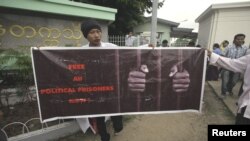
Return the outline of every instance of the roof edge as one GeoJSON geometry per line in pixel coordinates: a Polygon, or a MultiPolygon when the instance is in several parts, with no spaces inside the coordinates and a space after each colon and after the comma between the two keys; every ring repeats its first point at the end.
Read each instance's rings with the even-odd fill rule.
{"type": "Polygon", "coordinates": [[[214,4],[210,5],[207,9],[196,18],[195,21],[197,23],[206,16],[215,10],[220,9],[233,8],[237,8],[250,7],[250,2],[235,2],[233,3],[222,3],[214,4]]]}
{"type": "Polygon", "coordinates": [[[70,6],[79,7],[91,9],[97,9],[102,11],[113,12],[117,12],[117,9],[105,7],[101,6],[93,5],[85,3],[71,1],[65,0],[42,0],[42,1],[54,3],[65,5],[69,6],[70,4],[70,6]]]}
{"type": "Polygon", "coordinates": [[[114,21],[115,19],[115,14],[117,13],[117,9],[100,6],[93,5],[89,4],[76,2],[65,0],[15,0],[1,0],[0,7],[14,9],[22,10],[39,12],[44,13],[50,13],[54,14],[70,16],[75,17],[85,17],[83,18],[89,17],[97,19],[107,20],[110,21],[114,21]]]}
{"type": "MultiPolygon", "coordinates": [[[[180,24],[180,23],[175,22],[163,19],[159,18],[157,18],[157,21],[163,23],[167,24],[178,27],[180,24]]],[[[151,21],[152,16],[148,16],[150,17],[144,17],[146,18],[146,22],[151,21]]]]}

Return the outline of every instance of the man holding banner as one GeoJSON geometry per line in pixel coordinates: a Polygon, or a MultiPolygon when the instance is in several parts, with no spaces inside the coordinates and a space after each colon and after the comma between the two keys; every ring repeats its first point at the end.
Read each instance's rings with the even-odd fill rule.
{"type": "MultiPolygon", "coordinates": [[[[84,46],[85,47],[117,47],[114,44],[101,42],[101,29],[98,23],[94,20],[87,20],[81,25],[81,29],[84,36],[89,42],[90,43],[84,46]]],[[[180,71],[179,72],[176,65],[174,65],[171,69],[171,74],[170,74],[173,79],[173,89],[177,92],[183,92],[187,91],[190,82],[189,78],[189,74],[186,70],[180,71]]],[[[145,78],[146,75],[143,69],[140,71],[132,71],[129,73],[128,84],[130,90],[133,91],[137,91],[142,92],[143,90],[142,86],[143,87],[145,88],[145,78]]],[[[108,141],[110,137],[110,136],[107,132],[105,124],[104,117],[97,117],[97,127],[102,141],[108,141]]],[[[111,116],[112,122],[113,120],[113,125],[115,132],[115,134],[121,131],[123,127],[122,122],[122,116],[111,116]]],[[[149,67],[150,75],[153,68],[150,66],[150,62],[147,64],[149,67]]],[[[152,55],[157,55],[157,53],[153,51],[152,51],[151,57],[153,56],[152,55]]],[[[151,59],[153,58],[148,58],[148,60],[153,60],[151,59]]]]}
{"type": "Polygon", "coordinates": [[[82,24],[81,29],[85,38],[90,42],[82,48],[76,47],[69,48],[67,47],[56,47],[32,48],[32,57],[38,97],[38,102],[40,113],[40,120],[44,122],[59,119],[76,118],[81,128],[84,132],[91,126],[88,117],[97,117],[97,129],[102,141],[110,141],[110,135],[106,129],[106,124],[104,120],[106,115],[111,115],[115,134],[123,130],[122,115],[157,113],[164,113],[183,110],[197,110],[201,111],[201,104],[204,82],[205,51],[198,48],[158,48],[152,49],[148,47],[135,48],[131,47],[117,47],[114,44],[101,42],[101,37],[102,33],[100,25],[95,20],[87,20],[82,24]]]}
{"type": "MultiPolygon", "coordinates": [[[[81,30],[84,36],[89,42],[90,43],[82,47],[115,47],[117,46],[111,43],[107,43],[101,42],[102,33],[100,25],[94,20],[88,20],[81,24],[81,30]]],[[[105,117],[96,117],[97,125],[97,129],[102,141],[109,141],[110,139],[110,134],[108,133],[106,128],[105,117]]],[[[121,132],[123,128],[122,117],[123,116],[111,116],[111,119],[113,123],[114,133],[116,135],[120,132],[121,132]]]]}

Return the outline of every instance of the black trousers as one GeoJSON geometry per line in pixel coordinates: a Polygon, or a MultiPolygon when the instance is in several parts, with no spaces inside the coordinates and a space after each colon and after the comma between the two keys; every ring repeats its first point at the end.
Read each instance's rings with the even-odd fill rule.
{"type": "Polygon", "coordinates": [[[235,124],[238,125],[250,125],[250,119],[246,118],[243,116],[245,112],[246,108],[247,107],[243,107],[241,111],[241,113],[237,113],[236,117],[236,121],[235,124]]]}
{"type": "MultiPolygon", "coordinates": [[[[105,117],[98,117],[96,118],[97,122],[97,126],[98,132],[101,137],[101,141],[108,141],[110,140],[110,136],[108,132],[107,132],[105,120],[105,117]]],[[[113,123],[113,127],[115,132],[120,132],[123,128],[122,116],[111,116],[111,120],[113,123]]]]}

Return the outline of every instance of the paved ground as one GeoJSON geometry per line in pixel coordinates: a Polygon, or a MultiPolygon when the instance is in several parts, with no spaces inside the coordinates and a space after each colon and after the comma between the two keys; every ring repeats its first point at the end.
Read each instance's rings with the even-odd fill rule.
{"type": "MultiPolygon", "coordinates": [[[[222,100],[222,101],[233,114],[236,115],[237,108],[236,103],[238,99],[238,93],[241,85],[241,81],[240,83],[239,81],[233,89],[233,90],[234,95],[232,96],[226,96],[226,98],[220,100],[222,100]]],[[[216,95],[219,96],[221,95],[221,81],[219,78],[219,81],[208,81],[209,86],[211,87],[216,95]]]]}
{"type": "MultiPolygon", "coordinates": [[[[202,113],[178,113],[151,115],[126,116],[124,122],[124,129],[119,136],[111,136],[111,141],[167,141],[165,140],[174,141],[207,141],[207,125],[212,124],[234,124],[235,114],[234,116],[236,106],[235,104],[237,97],[235,96],[227,98],[223,100],[219,99],[218,94],[220,94],[220,81],[211,81],[206,83],[205,88],[203,107],[202,113]]],[[[73,135],[69,136],[65,138],[58,139],[58,141],[100,141],[99,135],[95,135],[90,131],[85,134],[79,132],[73,135]]],[[[107,123],[109,132],[112,133],[113,131],[111,127],[112,126],[110,122],[107,123]]],[[[234,91],[238,92],[237,91],[238,84],[234,91]]]]}

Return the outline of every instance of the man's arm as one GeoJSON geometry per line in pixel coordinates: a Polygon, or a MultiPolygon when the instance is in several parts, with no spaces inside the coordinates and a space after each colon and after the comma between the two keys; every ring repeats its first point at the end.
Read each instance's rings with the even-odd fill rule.
{"type": "Polygon", "coordinates": [[[241,57],[237,59],[232,59],[220,56],[214,53],[211,53],[210,58],[210,64],[222,67],[229,70],[236,72],[244,73],[246,69],[248,61],[250,60],[250,55],[248,55],[241,57]]]}

